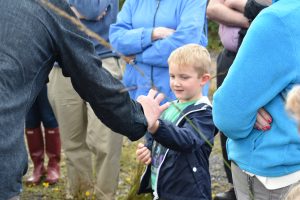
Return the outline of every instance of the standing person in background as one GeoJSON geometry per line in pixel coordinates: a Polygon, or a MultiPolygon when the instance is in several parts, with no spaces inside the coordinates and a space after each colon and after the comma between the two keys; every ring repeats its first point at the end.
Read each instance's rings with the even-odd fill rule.
{"type": "Polygon", "coordinates": [[[45,85],[37,97],[34,103],[30,109],[26,117],[25,130],[25,135],[26,135],[29,153],[33,163],[34,168],[33,173],[26,181],[27,184],[39,184],[43,176],[46,175],[45,181],[50,184],[54,184],[59,180],[60,172],[60,168],[59,164],[61,156],[61,145],[59,132],[58,125],[51,107],[48,100],[47,91],[47,86],[45,85]],[[44,166],[44,158],[45,150],[48,157],[48,165],[46,170],[44,166]],[[44,135],[43,137],[42,130],[44,130],[44,135]],[[43,124],[43,128],[41,127],[41,123],[43,124]]]}
{"type": "MultiPolygon", "coordinates": [[[[216,21],[219,25],[219,34],[222,44],[224,47],[223,51],[220,53],[217,59],[217,87],[220,87],[226,75],[236,56],[239,47],[246,33],[250,23],[260,11],[268,5],[271,4],[271,0],[214,0],[210,0],[209,4],[207,8],[207,16],[212,20],[216,21]]],[[[231,169],[225,164],[225,162],[230,164],[230,162],[228,159],[226,145],[227,138],[221,131],[220,134],[221,144],[225,170],[228,182],[233,185],[231,169]]],[[[236,199],[233,187],[226,192],[222,193],[216,195],[215,200],[234,200],[236,199]]],[[[265,113],[263,109],[259,111],[265,113]]]]}
{"type": "Polygon", "coordinates": [[[297,21],[300,17],[300,2],[296,0],[278,0],[259,14],[252,23],[246,35],[235,59],[221,87],[216,91],[213,101],[213,118],[216,125],[228,138],[227,144],[228,156],[231,161],[233,179],[235,191],[239,200],[253,199],[258,200],[281,199],[289,187],[300,180],[300,142],[296,124],[287,113],[284,108],[286,93],[294,84],[299,84],[300,80],[300,59],[300,30],[297,21]],[[253,128],[258,110],[263,107],[273,117],[267,130],[258,130],[253,128]]]}
{"type": "MultiPolygon", "coordinates": [[[[67,188],[68,196],[82,195],[93,186],[96,199],[110,200],[114,199],[115,193],[118,185],[118,181],[120,166],[120,160],[122,144],[122,136],[113,132],[102,123],[98,119],[88,103],[79,96],[74,89],[69,78],[63,76],[62,69],[56,66],[53,69],[50,75],[49,90],[49,98],[60,125],[62,144],[66,156],[67,176],[68,187],[67,188]],[[94,181],[94,175],[96,175],[96,180],[94,181]]],[[[85,26],[96,33],[108,42],[108,37],[109,25],[115,22],[118,11],[119,0],[68,0],[73,11],[85,26]]],[[[119,57],[109,49],[100,44],[95,39],[90,38],[102,62],[102,66],[108,70],[114,77],[120,80],[122,76],[119,57]]]]}
{"type": "Polygon", "coordinates": [[[172,100],[176,99],[170,88],[168,76],[168,65],[167,60],[172,51],[185,44],[192,43],[200,44],[203,46],[207,46],[206,25],[206,0],[126,0],[118,16],[116,23],[111,25],[109,35],[111,44],[118,52],[132,58],[126,67],[123,79],[123,83],[130,89],[129,94],[134,100],[140,95],[147,95],[150,88],[155,87],[159,91],[165,94],[168,100],[172,100]]]}

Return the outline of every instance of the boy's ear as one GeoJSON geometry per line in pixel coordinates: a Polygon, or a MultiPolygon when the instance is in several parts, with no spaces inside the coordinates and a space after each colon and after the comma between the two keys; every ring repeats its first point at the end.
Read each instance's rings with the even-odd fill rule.
{"type": "Polygon", "coordinates": [[[203,86],[209,81],[211,77],[210,74],[207,73],[205,74],[200,77],[201,81],[200,85],[203,86]]]}

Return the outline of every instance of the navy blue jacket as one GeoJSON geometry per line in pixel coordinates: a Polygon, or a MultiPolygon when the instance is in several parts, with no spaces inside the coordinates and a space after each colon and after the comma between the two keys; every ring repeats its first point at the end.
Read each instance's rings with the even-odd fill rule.
{"type": "MultiPolygon", "coordinates": [[[[164,146],[168,148],[163,161],[158,170],[158,178],[157,189],[159,198],[166,200],[211,200],[211,183],[209,171],[209,157],[212,147],[206,143],[204,139],[200,136],[199,132],[194,129],[185,117],[187,117],[192,123],[205,137],[213,145],[213,141],[215,129],[212,119],[212,108],[208,103],[198,102],[185,108],[175,124],[161,119],[159,128],[155,134],[147,140],[149,149],[151,149],[153,139],[164,146]]],[[[148,166],[141,180],[141,185],[138,193],[152,192],[151,185],[151,165],[148,166]]]]}

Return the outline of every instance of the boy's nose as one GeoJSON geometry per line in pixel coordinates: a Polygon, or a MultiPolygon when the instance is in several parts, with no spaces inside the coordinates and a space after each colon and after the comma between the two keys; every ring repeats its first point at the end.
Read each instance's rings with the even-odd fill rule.
{"type": "Polygon", "coordinates": [[[174,81],[174,86],[180,86],[181,85],[180,82],[181,81],[175,80],[174,81]]]}

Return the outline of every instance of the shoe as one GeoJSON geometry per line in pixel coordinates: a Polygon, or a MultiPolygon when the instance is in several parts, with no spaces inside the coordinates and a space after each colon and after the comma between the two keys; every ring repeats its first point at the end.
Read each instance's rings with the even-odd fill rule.
{"type": "Polygon", "coordinates": [[[38,128],[26,128],[25,133],[27,140],[28,147],[29,153],[33,163],[34,167],[32,176],[31,176],[26,180],[26,184],[30,185],[31,184],[35,184],[35,185],[39,184],[46,171],[44,167],[44,143],[43,138],[42,131],[40,127],[36,127],[38,128]]]}
{"type": "Polygon", "coordinates": [[[59,181],[60,175],[60,166],[59,166],[61,150],[61,144],[60,140],[59,129],[57,128],[45,128],[45,133],[46,153],[49,159],[48,165],[47,168],[47,175],[45,181],[49,183],[50,184],[54,184],[59,181]]]}
{"type": "Polygon", "coordinates": [[[234,190],[234,188],[232,188],[226,192],[221,193],[217,194],[214,198],[214,200],[236,200],[236,196],[234,190]]]}

